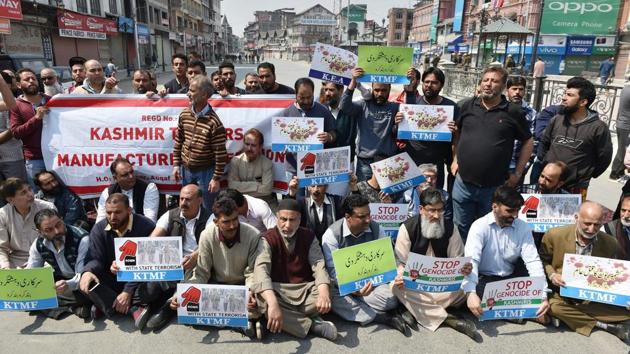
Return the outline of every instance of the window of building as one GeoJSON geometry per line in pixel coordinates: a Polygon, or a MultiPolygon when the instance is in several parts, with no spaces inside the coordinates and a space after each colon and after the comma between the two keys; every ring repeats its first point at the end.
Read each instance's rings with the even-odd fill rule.
{"type": "Polygon", "coordinates": [[[90,0],[90,12],[91,14],[100,16],[101,14],[101,5],[100,0],[90,0]]]}
{"type": "Polygon", "coordinates": [[[88,12],[87,1],[88,0],[77,0],[76,5],[77,3],[77,11],[79,12],[86,13],[88,12]]]}
{"type": "Polygon", "coordinates": [[[403,14],[402,12],[398,12],[397,14],[396,12],[396,17],[397,19],[401,19],[403,18],[403,14]]]}
{"type": "Polygon", "coordinates": [[[109,12],[112,14],[118,14],[117,1],[115,0],[109,0],[109,12]]]}
{"type": "Polygon", "coordinates": [[[395,25],[395,29],[402,29],[402,23],[396,23],[395,25]]]}
{"type": "Polygon", "coordinates": [[[149,22],[152,23],[154,22],[153,11],[153,7],[149,7],[149,22]]]}
{"type": "Polygon", "coordinates": [[[401,40],[401,35],[400,33],[396,33],[395,35],[395,39],[397,40],[401,40]]]}

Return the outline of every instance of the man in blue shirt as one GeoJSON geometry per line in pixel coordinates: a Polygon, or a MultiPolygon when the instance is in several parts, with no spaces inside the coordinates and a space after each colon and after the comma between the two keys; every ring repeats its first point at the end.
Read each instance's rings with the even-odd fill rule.
{"type": "Polygon", "coordinates": [[[605,60],[600,63],[599,69],[600,85],[605,86],[609,78],[612,78],[614,72],[613,71],[615,63],[614,62],[614,57],[611,56],[611,57],[605,60]]]}

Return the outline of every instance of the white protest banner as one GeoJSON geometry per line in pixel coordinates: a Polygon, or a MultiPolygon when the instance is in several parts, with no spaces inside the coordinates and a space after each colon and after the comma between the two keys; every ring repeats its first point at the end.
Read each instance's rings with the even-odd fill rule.
{"type": "Polygon", "coordinates": [[[312,185],[330,184],[334,183],[347,182],[350,180],[349,170],[351,170],[350,157],[350,146],[320,150],[315,150],[304,152],[298,152],[297,159],[298,166],[297,170],[298,186],[301,188],[312,185]]]}
{"type": "Polygon", "coordinates": [[[369,203],[371,217],[373,221],[377,222],[386,235],[395,240],[397,236],[400,225],[403,222],[408,219],[408,205],[406,204],[369,203]]]}
{"type": "Polygon", "coordinates": [[[431,257],[410,252],[405,267],[403,275],[403,281],[406,288],[414,291],[423,292],[432,292],[436,293],[445,292],[453,292],[459,290],[464,279],[462,270],[466,264],[472,262],[470,257],[445,258],[431,257]]]}
{"type": "Polygon", "coordinates": [[[272,119],[271,130],[272,150],[275,152],[294,152],[316,150],[323,149],[323,145],[317,137],[317,134],[324,131],[324,118],[283,117],[275,117],[272,119]]]}
{"type": "Polygon", "coordinates": [[[523,198],[525,202],[518,215],[520,219],[526,222],[534,232],[544,232],[551,228],[564,225],[573,224],[575,221],[574,215],[578,212],[581,201],[581,195],[577,194],[522,194],[523,198]]]}
{"type": "Polygon", "coordinates": [[[344,85],[349,85],[352,78],[352,70],[357,66],[358,58],[354,53],[329,45],[321,43],[316,43],[314,52],[311,63],[311,67],[309,71],[309,77],[311,77],[344,85]]]}
{"type": "Polygon", "coordinates": [[[180,282],[177,286],[178,309],[177,307],[178,323],[182,324],[216,326],[221,327],[248,327],[248,317],[247,304],[249,297],[249,292],[247,286],[223,285],[197,284],[181,284],[180,282]]]}
{"type": "Polygon", "coordinates": [[[562,278],[567,285],[560,288],[560,295],[567,297],[597,302],[624,307],[630,306],[630,262],[621,260],[572,254],[565,254],[563,263],[562,278]]]}
{"type": "Polygon", "coordinates": [[[392,193],[401,192],[424,182],[425,178],[420,172],[416,165],[406,151],[402,153],[386,159],[370,164],[372,170],[375,175],[381,189],[385,193],[392,193]]]}
{"type": "MultiPolygon", "coordinates": [[[[170,95],[158,100],[147,99],[144,95],[56,95],[47,105],[50,111],[43,123],[42,142],[42,152],[47,169],[55,171],[69,188],[84,198],[96,197],[113,182],[109,168],[112,161],[120,156],[128,158],[133,164],[138,177],[156,183],[161,193],[179,193],[180,185],[171,178],[172,169],[173,135],[176,129],[179,113],[190,104],[186,95],[170,95]]],[[[295,98],[291,95],[248,95],[228,98],[213,97],[209,102],[223,123],[226,133],[229,159],[241,149],[245,132],[251,128],[257,128],[266,137],[271,137],[271,118],[293,103],[295,98]]],[[[274,163],[274,190],[281,193],[287,190],[288,184],[284,170],[285,153],[271,151],[271,139],[267,138],[262,153],[274,163]]]]}
{"type": "Polygon", "coordinates": [[[481,305],[483,312],[480,320],[514,319],[523,318],[536,318],[536,314],[547,295],[544,290],[546,285],[546,279],[543,277],[519,277],[510,279],[488,283],[485,288],[481,305]]]}
{"type": "Polygon", "coordinates": [[[182,263],[183,258],[182,251],[182,237],[149,237],[127,238],[114,238],[115,256],[115,261],[119,269],[117,273],[117,280],[123,282],[137,282],[168,281],[183,280],[184,274],[182,263]]]}
{"type": "Polygon", "coordinates": [[[398,139],[430,141],[441,141],[450,142],[452,139],[452,134],[448,127],[448,123],[453,121],[454,111],[454,106],[428,105],[411,105],[401,104],[399,110],[405,115],[398,128],[398,139]]]}

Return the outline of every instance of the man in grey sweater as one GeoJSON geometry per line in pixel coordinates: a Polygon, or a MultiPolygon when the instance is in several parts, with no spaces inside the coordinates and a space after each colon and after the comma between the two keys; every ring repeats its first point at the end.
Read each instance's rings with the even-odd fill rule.
{"type": "Polygon", "coordinates": [[[372,174],[370,164],[374,162],[374,156],[392,156],[396,154],[397,150],[395,142],[397,131],[397,125],[395,125],[395,116],[399,109],[399,104],[388,101],[391,88],[390,84],[372,83],[372,98],[367,100],[363,99],[356,102],[351,101],[354,91],[358,84],[357,79],[365,74],[362,68],[357,67],[352,70],[352,80],[341,99],[340,109],[346,111],[360,111],[357,121],[358,130],[356,148],[357,163],[356,174],[359,181],[368,180],[372,174]]]}
{"type": "Polygon", "coordinates": [[[624,160],[625,151],[630,143],[630,76],[625,84],[625,85],[621,92],[619,103],[620,103],[618,115],[616,122],[617,142],[618,140],[617,148],[617,152],[614,158],[609,179],[616,180],[623,179],[619,181],[622,184],[626,182],[624,160]]]}

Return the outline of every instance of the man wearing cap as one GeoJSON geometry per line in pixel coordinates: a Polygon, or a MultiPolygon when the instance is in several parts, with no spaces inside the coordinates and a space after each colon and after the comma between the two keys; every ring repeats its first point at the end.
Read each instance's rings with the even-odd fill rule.
{"type": "Polygon", "coordinates": [[[259,246],[259,255],[255,263],[253,291],[256,295],[260,312],[268,318],[267,329],[278,334],[281,330],[300,338],[305,338],[308,333],[334,341],[337,336],[337,329],[332,322],[322,320],[318,315],[327,313],[331,310],[330,282],[321,248],[313,232],[300,226],[301,215],[298,203],[292,199],[284,199],[279,204],[277,215],[277,226],[263,233],[259,246]]]}

